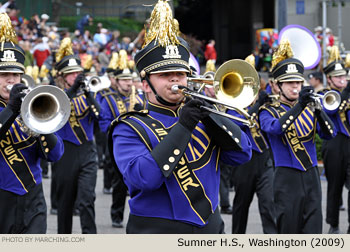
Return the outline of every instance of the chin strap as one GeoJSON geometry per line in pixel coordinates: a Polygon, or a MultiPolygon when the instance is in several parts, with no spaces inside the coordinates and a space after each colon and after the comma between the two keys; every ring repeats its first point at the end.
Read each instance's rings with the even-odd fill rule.
{"type": "Polygon", "coordinates": [[[298,99],[291,99],[286,96],[281,87],[282,84],[278,84],[279,89],[283,97],[289,101],[289,102],[293,102],[297,100],[298,99]]]}
{"type": "Polygon", "coordinates": [[[156,98],[158,102],[162,104],[162,105],[169,106],[177,106],[181,104],[182,102],[182,101],[175,103],[171,103],[165,100],[160,96],[157,93],[150,80],[149,81],[149,76],[147,75],[146,74],[145,78],[150,87],[155,95],[156,98]]]}

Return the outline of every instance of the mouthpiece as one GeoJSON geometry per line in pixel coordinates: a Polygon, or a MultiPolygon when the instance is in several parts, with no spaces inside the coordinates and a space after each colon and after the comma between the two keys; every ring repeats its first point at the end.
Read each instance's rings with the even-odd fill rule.
{"type": "Polygon", "coordinates": [[[8,91],[12,91],[11,90],[13,87],[13,85],[11,84],[6,87],[8,91]]]}
{"type": "Polygon", "coordinates": [[[179,89],[179,86],[177,85],[173,85],[171,88],[172,92],[174,93],[178,93],[179,89]]]}
{"type": "Polygon", "coordinates": [[[297,89],[293,89],[293,93],[296,94],[298,93],[298,90],[297,89]]]}

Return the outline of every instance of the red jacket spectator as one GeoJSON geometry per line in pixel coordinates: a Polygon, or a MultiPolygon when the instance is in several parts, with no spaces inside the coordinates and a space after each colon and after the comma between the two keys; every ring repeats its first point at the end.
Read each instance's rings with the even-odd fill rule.
{"type": "Polygon", "coordinates": [[[206,60],[213,60],[215,64],[217,57],[217,55],[216,50],[214,46],[215,46],[215,42],[214,40],[210,40],[208,44],[207,43],[206,48],[204,54],[206,60]]]}
{"type": "Polygon", "coordinates": [[[33,56],[36,62],[36,65],[40,68],[46,59],[50,54],[50,50],[48,45],[45,42],[44,44],[41,38],[38,38],[37,41],[38,44],[35,45],[33,49],[33,56]]]}

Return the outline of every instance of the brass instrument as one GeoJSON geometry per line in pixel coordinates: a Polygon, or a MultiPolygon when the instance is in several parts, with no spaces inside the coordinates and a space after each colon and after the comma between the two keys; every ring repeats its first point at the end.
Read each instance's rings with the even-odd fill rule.
{"type": "MultiPolygon", "coordinates": [[[[21,128],[26,133],[34,135],[41,134],[49,134],[57,131],[63,127],[69,119],[71,107],[70,105],[70,101],[65,92],[56,86],[46,85],[36,85],[34,80],[28,75],[22,75],[22,81],[28,88],[25,96],[23,99],[21,106],[19,120],[24,123],[21,128]]],[[[9,90],[13,87],[9,85],[8,88],[9,90]]]]}
{"type": "Polygon", "coordinates": [[[310,105],[316,107],[317,107],[320,109],[322,109],[322,103],[324,108],[330,111],[334,111],[335,110],[339,107],[341,102],[341,98],[338,92],[334,91],[335,90],[331,90],[322,95],[320,94],[314,94],[313,93],[314,97],[315,104],[310,105]]]}
{"type": "Polygon", "coordinates": [[[278,94],[272,94],[268,95],[268,97],[272,104],[273,103],[274,103],[278,101],[280,97],[280,95],[278,94]]]}
{"type": "Polygon", "coordinates": [[[196,97],[218,104],[222,105],[229,109],[235,110],[244,115],[246,119],[244,119],[203,106],[202,108],[209,111],[241,122],[250,127],[254,127],[255,124],[251,117],[244,109],[246,107],[250,105],[255,99],[258,94],[260,87],[259,77],[254,67],[245,61],[238,59],[233,59],[222,64],[218,69],[213,78],[208,77],[202,78],[191,78],[190,81],[204,83],[204,85],[212,85],[214,89],[217,99],[211,98],[192,91],[184,87],[176,86],[176,85],[172,87],[173,92],[181,91],[184,95],[196,97]]]}
{"type": "Polygon", "coordinates": [[[134,111],[134,108],[137,101],[136,98],[136,90],[134,85],[132,85],[131,88],[131,92],[129,98],[129,103],[128,112],[133,111],[134,111]]]}
{"type": "Polygon", "coordinates": [[[108,77],[106,76],[87,76],[85,82],[85,89],[92,92],[97,92],[110,86],[110,81],[108,77]]]}

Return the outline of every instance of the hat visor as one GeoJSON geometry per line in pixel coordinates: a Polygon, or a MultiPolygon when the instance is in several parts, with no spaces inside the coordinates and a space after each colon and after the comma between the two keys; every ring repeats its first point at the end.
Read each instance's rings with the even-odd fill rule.
{"type": "Polygon", "coordinates": [[[282,78],[276,79],[277,81],[282,82],[291,82],[300,81],[304,82],[305,80],[304,78],[298,75],[293,75],[295,76],[286,76],[282,78]]]}
{"type": "Polygon", "coordinates": [[[2,73],[19,73],[23,74],[24,72],[24,71],[18,68],[14,68],[8,67],[10,68],[1,68],[0,71],[2,73]]]}
{"type": "Polygon", "coordinates": [[[150,74],[164,73],[169,72],[184,72],[188,73],[190,72],[189,69],[183,68],[176,67],[172,68],[166,68],[155,71],[150,72],[150,74]]]}
{"type": "Polygon", "coordinates": [[[132,79],[133,78],[131,74],[121,74],[114,77],[117,79],[132,79]]]}
{"type": "Polygon", "coordinates": [[[62,69],[60,72],[63,72],[61,73],[66,74],[76,72],[82,72],[85,70],[80,66],[72,66],[74,67],[70,66],[72,67],[67,67],[62,69]]]}
{"type": "Polygon", "coordinates": [[[340,70],[335,70],[329,73],[328,76],[342,76],[347,74],[346,70],[342,69],[340,70]]]}

